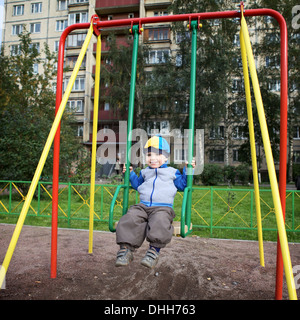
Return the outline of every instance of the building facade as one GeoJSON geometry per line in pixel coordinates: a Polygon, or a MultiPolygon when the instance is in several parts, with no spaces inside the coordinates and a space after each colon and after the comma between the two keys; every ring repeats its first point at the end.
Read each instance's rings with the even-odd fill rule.
{"type": "MultiPolygon", "coordinates": [[[[51,51],[57,51],[61,33],[67,26],[76,23],[89,22],[92,15],[96,13],[102,21],[109,20],[168,15],[168,6],[173,2],[165,0],[33,0],[4,0],[5,10],[4,28],[2,38],[5,54],[18,54],[18,35],[24,30],[30,31],[33,44],[42,51],[43,43],[47,43],[51,51]]],[[[81,67],[68,102],[68,107],[74,112],[78,136],[89,149],[92,141],[92,126],[93,114],[96,43],[95,37],[88,49],[86,56],[81,67]]],[[[232,143],[226,148],[224,126],[222,122],[218,126],[205,128],[205,163],[229,164],[234,166],[240,164],[238,150],[245,139],[238,123],[233,126],[230,133],[232,143]]],[[[169,23],[162,23],[157,25],[145,25],[143,35],[139,40],[150,46],[149,59],[149,72],[152,65],[163,63],[165,55],[175,52],[177,45],[169,23]]],[[[66,87],[87,32],[86,30],[77,30],[69,35],[66,41],[65,52],[65,66],[70,68],[64,76],[64,87],[66,87]]],[[[105,98],[101,98],[99,109],[99,129],[111,129],[117,132],[117,144],[121,143],[118,136],[118,123],[121,115],[114,111],[105,98]]],[[[172,129],[166,113],[165,116],[149,119],[147,127],[148,134],[159,133],[168,138],[172,129]]],[[[300,163],[300,123],[294,130],[294,163],[300,163]]],[[[127,28],[112,28],[119,42],[124,44],[130,35],[127,28]]],[[[184,161],[188,152],[183,149],[178,154],[173,154],[175,164],[184,161]]],[[[240,85],[239,80],[232,79],[232,95],[240,85]]],[[[279,93],[280,84],[275,81],[269,89],[279,93]]],[[[105,63],[106,40],[102,40],[103,63],[105,63]]],[[[103,39],[108,39],[111,30],[107,29],[103,31],[103,39]]],[[[269,60],[262,63],[273,64],[277,62],[269,60]]],[[[35,73],[42,72],[36,64],[35,73]]],[[[100,146],[104,141],[97,141],[100,146]]],[[[263,161],[262,168],[267,167],[263,161]]],[[[53,86],[55,91],[55,82],[53,86]]]]}

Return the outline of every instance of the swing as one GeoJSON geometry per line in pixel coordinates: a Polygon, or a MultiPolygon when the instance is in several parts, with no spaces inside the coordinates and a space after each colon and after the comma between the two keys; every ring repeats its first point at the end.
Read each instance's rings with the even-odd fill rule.
{"type": "MultiPolygon", "coordinates": [[[[197,20],[190,21],[188,26],[192,33],[191,64],[190,87],[189,125],[188,150],[187,181],[187,186],[184,191],[182,204],[181,217],[181,222],[173,221],[174,230],[174,234],[180,234],[183,238],[192,232],[191,216],[193,172],[192,162],[194,151],[194,147],[195,111],[195,100],[196,78],[196,62],[197,40],[197,30],[202,26],[197,20]]],[[[130,184],[129,179],[130,170],[129,170],[131,142],[131,135],[133,124],[134,98],[135,92],[136,71],[137,61],[137,56],[139,36],[141,32],[141,27],[136,25],[131,28],[134,38],[132,60],[131,77],[128,118],[127,137],[126,164],[126,168],[124,180],[124,184],[117,187],[111,203],[109,214],[109,229],[112,233],[116,231],[114,224],[113,214],[114,212],[115,203],[121,189],[124,189],[123,202],[123,216],[128,211],[128,201],[130,184]]]]}

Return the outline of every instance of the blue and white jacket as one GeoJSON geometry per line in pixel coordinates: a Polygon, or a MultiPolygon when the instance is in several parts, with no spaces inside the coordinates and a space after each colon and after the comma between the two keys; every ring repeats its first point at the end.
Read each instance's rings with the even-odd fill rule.
{"type": "Polygon", "coordinates": [[[144,205],[149,206],[167,206],[172,207],[177,190],[183,191],[187,184],[186,168],[184,167],[182,175],[178,169],[166,166],[168,165],[164,163],[161,167],[153,169],[154,168],[148,167],[141,170],[139,177],[138,177],[133,170],[130,174],[130,181],[133,188],[139,192],[140,196],[140,200],[144,205]]]}

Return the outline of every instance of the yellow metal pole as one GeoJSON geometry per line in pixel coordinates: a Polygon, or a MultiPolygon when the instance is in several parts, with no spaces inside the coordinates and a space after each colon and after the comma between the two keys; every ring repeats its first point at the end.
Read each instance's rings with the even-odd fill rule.
{"type": "Polygon", "coordinates": [[[52,126],[45,145],[40,159],[37,167],[32,181],[17,223],[0,271],[0,289],[4,281],[5,276],[21,231],[30,205],[39,180],[41,174],[54,138],[56,131],[61,120],[64,110],[77,75],[87,49],[88,45],[93,34],[93,28],[92,23],[87,35],[69,82],[52,126]]]}
{"type": "Polygon", "coordinates": [[[288,243],[283,216],[278,185],[272,151],[269,137],[265,115],[262,100],[254,59],[251,46],[250,39],[245,19],[242,16],[241,22],[242,30],[246,48],[252,82],[256,103],[262,135],[268,170],[275,212],[280,243],[281,247],[285,273],[289,296],[290,300],[297,300],[295,285],[292,268],[288,243]]]}
{"type": "Polygon", "coordinates": [[[251,99],[250,86],[247,58],[245,45],[242,30],[240,30],[240,42],[241,52],[243,67],[244,78],[246,99],[248,119],[249,134],[250,140],[251,153],[252,165],[253,177],[255,196],[256,213],[257,221],[258,234],[259,248],[260,262],[261,266],[265,266],[264,258],[263,239],[262,232],[261,213],[260,200],[259,187],[257,165],[254,129],[251,99]]]}
{"type": "Polygon", "coordinates": [[[93,233],[94,211],[95,185],[96,163],[96,152],[97,142],[98,120],[98,111],[99,101],[100,79],[101,53],[101,34],[97,38],[96,64],[95,83],[94,109],[93,118],[93,136],[92,145],[91,168],[91,174],[90,197],[90,204],[89,227],[89,253],[93,253],[93,233]]]}

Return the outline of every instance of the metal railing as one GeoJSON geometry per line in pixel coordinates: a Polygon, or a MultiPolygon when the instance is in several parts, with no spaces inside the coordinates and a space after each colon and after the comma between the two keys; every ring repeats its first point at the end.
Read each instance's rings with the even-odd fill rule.
{"type": "MultiPolygon", "coordinates": [[[[215,229],[257,230],[254,195],[254,190],[250,188],[195,187],[194,185],[192,195],[191,220],[193,230],[202,229],[208,229],[211,237],[215,229]]],[[[60,183],[59,194],[59,207],[58,219],[67,221],[68,226],[71,226],[72,222],[77,220],[88,221],[89,217],[90,184],[60,183]]],[[[0,181],[0,215],[19,215],[26,197],[30,182],[26,181],[0,181]]],[[[28,216],[50,218],[52,213],[52,183],[40,181],[28,212],[28,216]]],[[[94,221],[108,222],[111,203],[118,185],[108,184],[95,184],[95,193],[94,221]]],[[[300,232],[300,192],[296,190],[286,190],[286,232],[300,232]]],[[[270,189],[260,189],[260,199],[263,230],[277,231],[274,206],[270,189]]],[[[114,218],[117,222],[123,213],[123,192],[122,189],[116,199],[114,218]]],[[[182,205],[183,193],[178,191],[174,203],[174,209],[177,215],[175,220],[179,220],[182,205]]],[[[138,193],[130,188],[129,197],[129,204],[139,203],[138,193]]]]}

